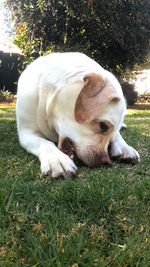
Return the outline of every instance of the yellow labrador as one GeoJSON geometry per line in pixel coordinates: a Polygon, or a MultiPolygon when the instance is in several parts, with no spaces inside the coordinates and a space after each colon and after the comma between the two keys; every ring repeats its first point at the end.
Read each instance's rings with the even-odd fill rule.
{"type": "Polygon", "coordinates": [[[87,56],[81,53],[53,53],[53,54],[41,57],[28,66],[21,75],[18,84],[17,109],[16,107],[17,117],[17,124],[20,143],[27,151],[35,155],[39,158],[41,165],[41,172],[56,177],[62,175],[66,177],[76,172],[77,168],[73,161],[73,156],[74,152],[86,165],[93,167],[112,164],[111,160],[108,154],[108,147],[111,143],[110,157],[118,157],[124,160],[129,159],[139,162],[139,155],[137,151],[127,144],[121,136],[119,132],[123,121],[126,110],[126,105],[120,85],[116,78],[109,72],[104,69],[97,63],[87,56]],[[58,142],[58,147],[54,144],[58,142]]]}

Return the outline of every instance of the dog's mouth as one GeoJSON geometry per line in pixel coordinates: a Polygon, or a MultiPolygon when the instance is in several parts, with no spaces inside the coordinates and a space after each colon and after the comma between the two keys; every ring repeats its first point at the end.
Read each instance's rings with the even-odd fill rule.
{"type": "Polygon", "coordinates": [[[60,150],[67,155],[73,160],[75,164],[79,166],[79,165],[82,166],[80,165],[85,165],[85,164],[77,155],[75,151],[75,146],[74,142],[67,137],[65,138],[64,138],[61,144],[60,150]]]}
{"type": "Polygon", "coordinates": [[[75,149],[74,148],[72,141],[68,138],[64,138],[64,139],[61,145],[61,148],[60,148],[62,152],[66,154],[73,160],[74,160],[75,149]]]}

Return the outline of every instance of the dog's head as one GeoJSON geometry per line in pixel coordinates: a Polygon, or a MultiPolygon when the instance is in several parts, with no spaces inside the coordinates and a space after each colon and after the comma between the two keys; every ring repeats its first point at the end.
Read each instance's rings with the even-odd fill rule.
{"type": "Polygon", "coordinates": [[[55,108],[54,122],[55,128],[59,136],[59,142],[58,146],[62,151],[71,156],[73,151],[77,154],[78,158],[82,160],[86,165],[90,166],[111,165],[111,161],[108,154],[108,146],[112,139],[115,132],[119,129],[123,119],[126,107],[121,88],[118,82],[112,74],[108,73],[109,78],[102,78],[99,74],[91,73],[85,76],[82,82],[73,82],[60,91],[58,99],[58,103],[55,108]]]}

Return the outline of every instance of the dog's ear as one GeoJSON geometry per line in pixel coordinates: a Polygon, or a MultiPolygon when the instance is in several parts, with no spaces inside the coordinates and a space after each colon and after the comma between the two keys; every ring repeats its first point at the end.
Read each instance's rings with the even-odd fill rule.
{"type": "Polygon", "coordinates": [[[84,77],[84,85],[76,101],[75,108],[75,118],[78,123],[90,122],[91,121],[95,118],[97,114],[101,112],[106,106],[106,105],[112,101],[117,102],[120,100],[117,94],[114,90],[112,86],[107,84],[101,76],[97,74],[93,73],[89,74],[84,77]]]}

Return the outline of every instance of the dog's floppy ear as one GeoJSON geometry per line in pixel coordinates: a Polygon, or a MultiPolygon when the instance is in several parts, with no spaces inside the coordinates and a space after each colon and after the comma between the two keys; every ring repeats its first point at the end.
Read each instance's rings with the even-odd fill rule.
{"type": "Polygon", "coordinates": [[[117,94],[111,85],[107,85],[106,81],[99,75],[94,73],[90,73],[84,77],[84,85],[78,97],[77,98],[75,106],[75,118],[78,123],[90,122],[91,121],[95,118],[97,114],[101,112],[109,102],[113,101],[117,102],[120,100],[117,94]]]}

